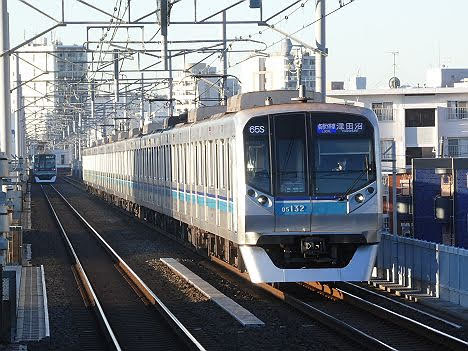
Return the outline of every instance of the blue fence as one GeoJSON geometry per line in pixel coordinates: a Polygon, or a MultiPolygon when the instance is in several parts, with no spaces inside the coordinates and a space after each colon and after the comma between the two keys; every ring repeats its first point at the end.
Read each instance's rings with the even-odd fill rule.
{"type": "Polygon", "coordinates": [[[435,297],[468,307],[468,250],[415,239],[383,234],[376,261],[376,276],[380,279],[385,279],[403,286],[417,290],[435,297]]]}

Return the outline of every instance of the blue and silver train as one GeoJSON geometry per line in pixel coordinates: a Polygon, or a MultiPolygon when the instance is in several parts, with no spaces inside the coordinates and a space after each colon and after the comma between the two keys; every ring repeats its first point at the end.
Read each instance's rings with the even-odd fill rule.
{"type": "Polygon", "coordinates": [[[32,175],[34,183],[53,183],[56,181],[57,173],[56,162],[56,158],[55,154],[35,154],[33,157],[33,164],[32,175]]]}
{"type": "Polygon", "coordinates": [[[369,279],[379,243],[382,223],[380,145],[377,118],[371,110],[347,105],[297,102],[291,100],[291,91],[276,91],[244,94],[230,98],[227,105],[189,111],[188,116],[181,116],[173,125],[149,134],[94,146],[85,150],[83,158],[84,181],[90,190],[183,239],[199,250],[222,259],[242,270],[247,270],[253,282],[342,281],[361,281],[369,279]]]}

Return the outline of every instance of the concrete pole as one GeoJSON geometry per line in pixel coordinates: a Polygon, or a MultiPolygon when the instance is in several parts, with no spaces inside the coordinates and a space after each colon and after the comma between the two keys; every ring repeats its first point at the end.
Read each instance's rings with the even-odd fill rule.
{"type": "Polygon", "coordinates": [[[173,114],[174,103],[173,98],[173,80],[172,61],[172,54],[171,54],[168,61],[169,65],[169,112],[168,110],[170,118],[173,114]]]}
{"type": "Polygon", "coordinates": [[[118,125],[117,114],[119,99],[119,54],[117,49],[114,49],[114,53],[113,57],[114,63],[114,133],[116,134],[118,129],[118,125]]]}
{"type": "Polygon", "coordinates": [[[144,85],[144,73],[141,73],[141,100],[140,111],[141,115],[140,120],[140,126],[139,124],[140,129],[143,128],[144,124],[144,85]]]}
{"type": "Polygon", "coordinates": [[[397,175],[396,160],[396,143],[393,139],[392,144],[392,223],[392,227],[393,235],[398,235],[397,211],[397,198],[396,200],[397,194],[396,190],[397,188],[397,178],[396,173],[397,175]]]}
{"type": "Polygon", "coordinates": [[[226,11],[223,11],[223,17],[222,15],[223,21],[222,33],[223,35],[223,73],[222,84],[223,104],[226,105],[227,103],[227,72],[228,68],[227,55],[227,40],[226,11]]]}
{"type": "MultiPolygon", "coordinates": [[[[315,30],[316,46],[320,51],[325,52],[326,50],[326,38],[325,15],[325,0],[316,0],[315,16],[317,21],[315,25],[315,30]]],[[[326,98],[326,57],[319,52],[315,53],[315,67],[316,81],[315,88],[316,92],[321,94],[320,102],[325,102],[326,98]]]]}
{"type": "MultiPolygon", "coordinates": [[[[10,55],[5,55],[0,58],[0,150],[6,152],[7,157],[11,158],[11,126],[10,95],[10,55]]],[[[9,50],[9,21],[7,9],[7,0],[0,0],[0,27],[2,31],[0,35],[0,51],[3,52],[9,50]]]]}
{"type": "Polygon", "coordinates": [[[22,88],[20,87],[21,83],[21,76],[19,72],[19,55],[15,53],[16,81],[16,99],[17,103],[15,117],[15,154],[19,157],[23,157],[22,148],[21,149],[23,133],[21,120],[22,110],[21,106],[22,100],[22,88]]]}

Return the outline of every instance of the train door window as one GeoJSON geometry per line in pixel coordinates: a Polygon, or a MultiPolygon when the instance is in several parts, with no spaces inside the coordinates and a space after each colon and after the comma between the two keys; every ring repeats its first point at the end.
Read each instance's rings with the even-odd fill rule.
{"type": "Polygon", "coordinates": [[[202,147],[202,151],[201,149],[202,157],[202,184],[204,187],[207,183],[207,176],[206,156],[206,142],[204,141],[201,143],[202,147]]]}
{"type": "Polygon", "coordinates": [[[173,171],[175,183],[178,183],[180,178],[179,175],[179,145],[174,145],[172,148],[173,153],[174,155],[172,156],[174,164],[174,168],[173,166],[174,172],[173,171]]]}
{"type": "Polygon", "coordinates": [[[226,150],[227,154],[226,158],[227,172],[227,177],[226,181],[227,189],[229,192],[232,188],[231,183],[231,174],[232,170],[231,159],[231,143],[229,138],[227,141],[226,150]]]}
{"type": "Polygon", "coordinates": [[[306,135],[305,116],[302,114],[285,114],[275,116],[275,144],[277,177],[276,178],[276,189],[278,194],[303,194],[307,192],[307,176],[306,172],[307,168],[306,149],[307,151],[306,140],[306,135]]]}
{"type": "Polygon", "coordinates": [[[168,166],[169,162],[167,162],[167,146],[163,146],[162,149],[164,159],[163,160],[163,168],[164,170],[163,181],[166,181],[167,179],[168,171],[167,164],[168,166]]]}
{"type": "Polygon", "coordinates": [[[201,148],[201,144],[202,143],[198,142],[196,144],[196,149],[197,157],[196,161],[197,173],[197,185],[202,185],[202,165],[201,148]]]}
{"type": "Polygon", "coordinates": [[[219,142],[219,159],[218,163],[219,165],[218,169],[219,181],[219,186],[220,190],[225,188],[224,181],[224,174],[226,167],[224,163],[224,159],[225,159],[224,155],[225,149],[224,145],[224,141],[222,138],[219,142]]]}
{"type": "Polygon", "coordinates": [[[219,142],[217,139],[214,144],[215,149],[214,156],[214,167],[215,173],[214,171],[215,187],[217,189],[221,188],[220,187],[219,175],[221,172],[219,165],[219,142]]]}
{"type": "Polygon", "coordinates": [[[207,162],[208,178],[208,185],[209,187],[213,187],[213,173],[214,165],[213,147],[213,141],[211,140],[206,144],[208,145],[207,154],[207,162]]]}
{"type": "Polygon", "coordinates": [[[152,176],[153,180],[156,179],[156,147],[153,146],[152,149],[152,162],[151,166],[152,172],[152,176]]]}

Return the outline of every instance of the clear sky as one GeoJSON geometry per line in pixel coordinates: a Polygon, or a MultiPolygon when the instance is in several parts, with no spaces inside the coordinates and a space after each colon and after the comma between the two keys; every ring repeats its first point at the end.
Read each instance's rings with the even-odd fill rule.
{"type": "MultiPolygon", "coordinates": [[[[357,0],[327,17],[327,45],[329,52],[327,63],[328,80],[345,80],[358,73],[368,77],[368,88],[385,87],[393,72],[391,51],[400,51],[397,60],[397,75],[403,83],[415,84],[424,82],[426,69],[437,66],[441,63],[451,67],[468,67],[468,43],[466,39],[468,4],[467,0],[357,0]]],[[[29,8],[17,0],[9,0],[11,46],[51,26],[55,22],[29,8]]],[[[221,38],[221,27],[202,25],[193,26],[175,25],[169,28],[171,40],[221,38]]],[[[314,20],[314,0],[303,0],[304,5],[286,19],[279,17],[270,23],[283,19],[277,26],[288,32],[293,32],[314,20]]],[[[73,0],[65,0],[67,19],[76,21],[105,20],[109,18],[73,0]]],[[[82,45],[86,38],[86,28],[81,24],[55,30],[54,35],[65,43],[82,45]]],[[[202,18],[237,0],[197,0],[197,18],[202,18]]],[[[174,6],[171,20],[191,20],[194,15],[194,0],[182,0],[174,6]]],[[[27,0],[32,4],[56,18],[61,18],[61,0],[27,0]]],[[[258,10],[249,9],[248,2],[228,11],[228,19],[236,20],[258,19],[258,10]]],[[[257,33],[261,28],[251,25],[233,25],[228,27],[228,37],[232,38],[257,33]]],[[[150,12],[156,0],[132,0],[132,18],[150,12]]],[[[293,0],[264,0],[264,18],[284,6],[293,2],[293,0]]],[[[281,39],[281,35],[268,30],[253,38],[269,44],[281,39]]],[[[91,3],[110,12],[121,0],[86,0],[91,3]]],[[[298,37],[312,45],[314,41],[314,25],[297,33],[298,37]]],[[[327,0],[327,13],[339,7],[339,0],[327,0]]],[[[144,35],[148,40],[155,32],[155,26],[146,26],[144,35]]],[[[230,63],[234,64],[247,54],[230,54],[230,63]]],[[[217,56],[206,61],[219,66],[217,56]]],[[[247,48],[247,44],[235,44],[233,48],[247,48]]],[[[259,48],[262,46],[249,44],[248,48],[259,48]]],[[[129,35],[134,39],[139,37],[138,33],[129,35]]],[[[278,44],[268,50],[279,50],[278,44]]],[[[232,68],[230,72],[235,74],[238,68],[232,68]]],[[[201,56],[187,59],[193,61],[201,56]]],[[[120,33],[123,39],[127,33],[120,33]]],[[[294,7],[285,13],[293,12],[294,7]]],[[[350,0],[341,0],[344,4],[350,0]]]]}

